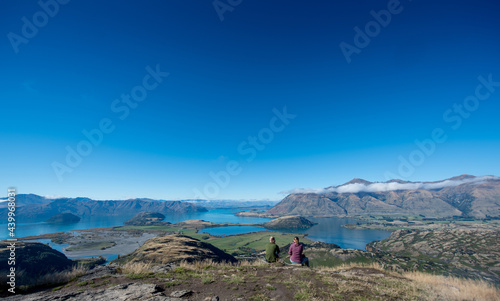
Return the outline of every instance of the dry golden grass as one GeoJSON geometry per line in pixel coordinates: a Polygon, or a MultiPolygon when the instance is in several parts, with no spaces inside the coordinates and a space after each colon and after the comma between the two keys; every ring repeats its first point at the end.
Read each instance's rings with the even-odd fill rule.
{"type": "Polygon", "coordinates": [[[373,262],[371,263],[366,263],[368,264],[360,263],[347,263],[340,265],[332,267],[326,267],[322,266],[315,268],[315,270],[329,272],[337,272],[343,270],[355,268],[369,268],[379,270],[382,272],[384,271],[383,267],[379,263],[373,262]]]}
{"type": "MultiPolygon", "coordinates": [[[[351,295],[360,289],[377,293],[382,292],[388,297],[401,298],[405,300],[433,300],[460,301],[464,300],[485,301],[500,301],[500,290],[491,284],[484,281],[441,276],[418,272],[410,272],[402,274],[394,272],[385,271],[381,265],[377,263],[364,264],[354,263],[349,263],[334,267],[319,267],[312,270],[323,274],[320,278],[325,285],[335,286],[335,291],[330,295],[331,300],[341,299],[347,295],[351,295]],[[357,280],[355,287],[349,279],[349,282],[337,277],[330,277],[331,273],[345,272],[356,268],[359,272],[352,275],[357,280]],[[373,271],[359,270],[359,269],[370,269],[373,271]]],[[[177,266],[186,270],[194,271],[201,276],[205,276],[206,270],[212,268],[217,269],[245,267],[268,267],[269,264],[259,261],[241,261],[235,264],[210,260],[192,262],[184,261],[178,263],[177,266]]],[[[154,264],[139,262],[130,262],[121,267],[123,274],[149,274],[154,264]]],[[[294,297],[299,300],[319,300],[326,296],[320,296],[313,290],[314,286],[309,283],[301,286],[294,297]]],[[[290,280],[294,285],[298,285],[296,280],[290,280]]],[[[205,284],[214,282],[206,280],[205,284]]]]}
{"type": "MultiPolygon", "coordinates": [[[[205,270],[209,268],[239,267],[250,266],[256,267],[257,266],[267,266],[268,264],[264,262],[256,261],[245,261],[247,260],[236,262],[238,263],[219,262],[209,259],[205,260],[192,262],[185,261],[181,261],[175,265],[189,270],[205,270]]],[[[157,264],[142,262],[131,261],[121,266],[121,273],[126,274],[143,274],[152,273],[152,268],[157,264]]]]}
{"type": "Polygon", "coordinates": [[[432,300],[448,300],[457,301],[461,300],[490,301],[496,301],[500,300],[500,290],[491,284],[481,280],[476,280],[441,276],[418,272],[410,272],[403,275],[405,277],[412,280],[423,287],[424,291],[428,292],[428,297],[432,300]]]}
{"type": "MultiPolygon", "coordinates": [[[[50,285],[65,283],[69,282],[87,273],[88,269],[82,265],[79,265],[68,271],[54,272],[55,273],[46,274],[41,277],[34,279],[29,283],[21,287],[21,289],[27,289],[31,287],[35,287],[39,286],[50,285]]],[[[19,278],[24,277],[24,271],[20,271],[17,275],[19,278]]]]}
{"type": "Polygon", "coordinates": [[[131,262],[150,262],[158,264],[166,264],[174,262],[191,261],[196,261],[204,258],[211,259],[216,259],[220,257],[213,248],[213,247],[208,244],[187,236],[179,235],[166,235],[164,236],[156,237],[148,240],[139,248],[129,255],[131,262]]]}
{"type": "Polygon", "coordinates": [[[151,273],[151,270],[153,266],[151,263],[137,262],[130,262],[128,263],[127,263],[121,267],[121,270],[123,274],[142,274],[151,273]]]}
{"type": "MultiPolygon", "coordinates": [[[[366,264],[351,263],[333,267],[321,267],[317,268],[318,271],[331,272],[338,272],[343,270],[347,270],[355,268],[369,268],[377,270],[389,276],[399,278],[406,278],[412,282],[397,285],[395,282],[393,285],[402,286],[393,288],[397,291],[404,287],[405,291],[412,290],[410,296],[412,295],[423,300],[436,300],[463,301],[467,300],[482,301],[500,301],[500,290],[490,283],[481,280],[477,280],[453,277],[449,277],[420,272],[409,272],[402,274],[385,271],[382,266],[376,263],[366,264]]],[[[399,282],[405,282],[403,279],[399,282]]]]}
{"type": "Polygon", "coordinates": [[[206,269],[212,267],[216,268],[223,267],[241,267],[250,266],[254,267],[259,266],[268,266],[268,263],[258,260],[254,261],[242,260],[236,263],[222,262],[217,262],[210,259],[205,260],[193,262],[181,261],[177,266],[183,267],[187,269],[194,270],[201,270],[206,269]]]}

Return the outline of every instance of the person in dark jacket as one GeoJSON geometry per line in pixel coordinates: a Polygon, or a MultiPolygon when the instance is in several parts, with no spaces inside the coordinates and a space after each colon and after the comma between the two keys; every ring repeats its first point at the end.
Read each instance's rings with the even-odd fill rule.
{"type": "Polygon", "coordinates": [[[303,250],[303,244],[300,243],[298,237],[294,237],[293,243],[290,246],[289,250],[290,260],[292,263],[304,265],[309,266],[309,262],[308,258],[304,255],[303,250]]]}
{"type": "Polygon", "coordinates": [[[276,262],[279,258],[280,249],[279,248],[277,244],[276,246],[275,239],[272,235],[269,240],[270,241],[266,246],[266,261],[269,262],[276,262]]]}

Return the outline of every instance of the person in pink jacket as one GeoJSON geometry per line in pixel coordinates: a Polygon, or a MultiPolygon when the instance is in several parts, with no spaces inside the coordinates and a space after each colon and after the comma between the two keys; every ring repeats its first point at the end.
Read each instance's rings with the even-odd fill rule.
{"type": "Polygon", "coordinates": [[[303,250],[303,244],[300,243],[298,237],[294,237],[293,243],[290,246],[289,250],[290,260],[292,263],[304,265],[309,266],[309,262],[308,258],[304,255],[303,250]]]}

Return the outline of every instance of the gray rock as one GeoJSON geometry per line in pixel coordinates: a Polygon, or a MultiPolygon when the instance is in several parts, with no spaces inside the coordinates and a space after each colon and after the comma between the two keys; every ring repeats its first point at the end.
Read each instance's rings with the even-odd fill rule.
{"type": "Polygon", "coordinates": [[[154,284],[141,284],[131,283],[129,284],[124,284],[105,289],[88,292],[70,292],[72,293],[48,292],[37,293],[30,295],[18,296],[7,298],[4,300],[15,301],[38,301],[61,300],[95,301],[106,301],[110,300],[117,301],[124,301],[135,300],[140,301],[144,300],[153,301],[178,301],[183,299],[175,298],[170,298],[163,295],[159,292],[159,288],[154,284]]]}
{"type": "Polygon", "coordinates": [[[78,279],[81,281],[87,281],[103,277],[105,276],[114,275],[117,273],[117,268],[114,266],[107,265],[109,266],[97,266],[88,272],[83,276],[78,279]]]}
{"type": "Polygon", "coordinates": [[[180,291],[175,291],[170,294],[171,298],[172,297],[180,298],[190,296],[193,292],[189,290],[182,290],[180,291]]]}
{"type": "Polygon", "coordinates": [[[177,267],[175,264],[171,263],[169,264],[164,264],[156,266],[155,266],[150,270],[154,273],[166,273],[170,271],[175,269],[177,267]]]}

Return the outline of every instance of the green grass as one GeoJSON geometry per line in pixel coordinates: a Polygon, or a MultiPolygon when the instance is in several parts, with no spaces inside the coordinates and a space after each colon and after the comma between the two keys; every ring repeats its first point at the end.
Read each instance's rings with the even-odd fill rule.
{"type": "Polygon", "coordinates": [[[204,276],[206,277],[202,277],[202,284],[210,284],[214,282],[215,282],[215,281],[214,277],[210,276],[204,276]]]}
{"type": "Polygon", "coordinates": [[[86,286],[90,284],[94,284],[94,281],[83,281],[76,284],[78,286],[86,286]]]}
{"type": "MultiPolygon", "coordinates": [[[[265,247],[269,240],[270,235],[276,237],[276,243],[281,246],[290,243],[297,234],[266,231],[262,231],[254,233],[250,233],[243,235],[236,235],[217,238],[216,237],[212,237],[207,241],[216,247],[223,250],[228,253],[246,254],[246,250],[250,251],[254,250],[259,251],[265,250],[265,247]]],[[[195,230],[184,230],[184,234],[194,238],[202,240],[203,236],[206,236],[206,233],[195,233],[195,230]]],[[[303,243],[311,243],[312,241],[302,237],[304,235],[298,235],[303,243]]]]}
{"type": "Polygon", "coordinates": [[[186,280],[191,278],[194,277],[201,277],[201,274],[199,274],[194,271],[187,269],[183,267],[179,267],[174,270],[168,272],[166,275],[170,277],[174,277],[176,279],[186,280]]]}
{"type": "Polygon", "coordinates": [[[178,280],[174,280],[170,282],[166,282],[165,285],[166,288],[176,286],[182,284],[182,282],[178,280]]]}
{"type": "Polygon", "coordinates": [[[261,293],[258,294],[250,297],[249,300],[256,301],[266,301],[271,300],[270,298],[265,295],[261,293]]]}
{"type": "Polygon", "coordinates": [[[207,242],[224,251],[230,254],[235,254],[239,255],[248,254],[248,252],[265,250],[265,247],[268,242],[270,236],[276,237],[276,242],[280,247],[293,241],[293,236],[299,236],[302,242],[307,244],[313,242],[302,235],[304,234],[283,233],[279,232],[265,231],[240,235],[235,235],[223,237],[218,237],[208,236],[207,233],[199,233],[194,229],[184,229],[166,226],[122,226],[115,229],[122,230],[158,231],[162,231],[175,233],[179,233],[207,242]]]}
{"type": "Polygon", "coordinates": [[[132,273],[127,275],[128,278],[131,279],[142,279],[151,278],[155,276],[154,273],[149,272],[147,273],[132,273]]]}
{"type": "Polygon", "coordinates": [[[239,276],[234,276],[224,279],[227,283],[232,284],[237,284],[237,285],[245,283],[245,281],[243,277],[239,276]]]}
{"type": "Polygon", "coordinates": [[[294,299],[299,300],[310,300],[311,296],[309,294],[301,292],[297,292],[294,296],[294,299]]]}

